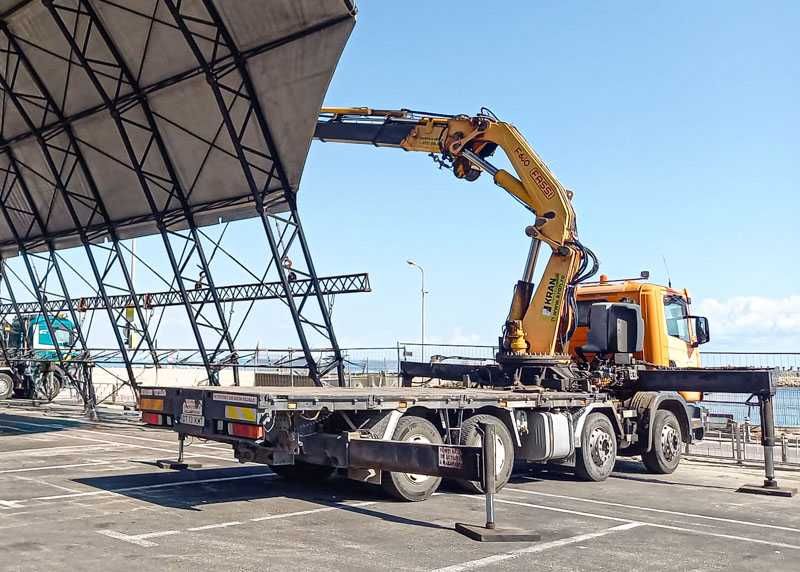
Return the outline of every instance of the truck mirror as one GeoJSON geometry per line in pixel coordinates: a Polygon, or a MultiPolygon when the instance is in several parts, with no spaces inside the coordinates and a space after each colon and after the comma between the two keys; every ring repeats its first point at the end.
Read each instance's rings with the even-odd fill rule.
{"type": "Polygon", "coordinates": [[[698,316],[689,316],[689,318],[694,319],[695,342],[691,346],[697,347],[710,341],[710,334],[708,320],[706,317],[698,316]]]}

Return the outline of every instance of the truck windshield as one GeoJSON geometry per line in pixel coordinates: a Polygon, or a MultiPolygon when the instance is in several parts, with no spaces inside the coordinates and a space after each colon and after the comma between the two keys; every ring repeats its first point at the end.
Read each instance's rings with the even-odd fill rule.
{"type": "Polygon", "coordinates": [[[686,301],[680,296],[671,295],[664,298],[664,305],[666,322],[668,335],[690,342],[690,338],[687,319],[688,311],[686,301]]]}
{"type": "Polygon", "coordinates": [[[69,346],[71,343],[71,332],[67,330],[60,329],[56,329],[55,334],[56,340],[59,346],[69,346]]]}

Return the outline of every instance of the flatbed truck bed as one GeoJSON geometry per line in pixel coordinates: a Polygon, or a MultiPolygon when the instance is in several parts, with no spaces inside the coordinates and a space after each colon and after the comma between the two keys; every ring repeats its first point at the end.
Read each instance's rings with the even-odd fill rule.
{"type": "Polygon", "coordinates": [[[260,409],[276,411],[289,411],[293,410],[316,411],[324,409],[332,411],[349,411],[399,409],[417,405],[439,408],[443,407],[472,408],[488,406],[500,406],[513,408],[540,407],[544,408],[585,406],[590,403],[606,401],[608,397],[605,393],[559,392],[542,390],[538,388],[510,390],[479,388],[431,387],[376,387],[368,388],[323,386],[295,387],[255,386],[251,387],[165,388],[143,388],[142,396],[152,395],[152,391],[161,389],[176,397],[191,392],[203,392],[213,401],[233,403],[239,402],[257,405],[260,409]]]}
{"type": "Polygon", "coordinates": [[[382,387],[376,388],[312,387],[142,387],[139,404],[145,424],[173,428],[179,435],[181,446],[186,435],[230,444],[238,460],[267,464],[280,475],[297,480],[321,480],[339,469],[351,478],[383,485],[390,493],[404,500],[424,500],[435,491],[443,477],[457,478],[468,491],[479,492],[481,484],[471,479],[476,474],[475,463],[465,457],[479,450],[486,424],[494,426],[498,490],[509,480],[515,462],[552,463],[572,467],[579,478],[600,481],[611,473],[617,456],[640,455],[649,472],[670,473],[678,466],[685,444],[703,438],[705,410],[696,404],[687,402],[677,391],[727,391],[757,395],[763,407],[775,392],[774,371],[765,369],[683,369],[640,371],[634,386],[606,391],[558,391],[536,386],[510,389],[458,387],[382,387]]]}
{"type": "MultiPolygon", "coordinates": [[[[670,473],[676,467],[685,444],[703,436],[702,408],[687,402],[675,391],[641,391],[623,399],[603,391],[554,391],[539,387],[508,389],[454,387],[390,387],[368,388],[322,387],[143,387],[139,403],[144,423],[171,428],[183,439],[191,436],[230,444],[239,461],[269,464],[279,475],[298,480],[320,480],[339,469],[351,478],[384,485],[389,492],[405,500],[423,500],[435,491],[443,476],[459,476],[453,471],[459,448],[481,447],[481,428],[488,422],[497,428],[498,488],[507,482],[515,462],[556,463],[573,468],[580,478],[600,481],[610,474],[617,455],[642,455],[651,470],[670,473]]],[[[466,489],[479,493],[480,483],[460,478],[466,489]]]]}

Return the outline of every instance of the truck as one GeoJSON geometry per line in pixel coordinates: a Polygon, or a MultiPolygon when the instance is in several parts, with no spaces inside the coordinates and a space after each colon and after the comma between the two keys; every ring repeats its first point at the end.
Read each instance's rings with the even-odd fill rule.
{"type": "Polygon", "coordinates": [[[58,315],[49,317],[56,339],[54,343],[42,314],[27,316],[21,315],[3,324],[2,333],[6,351],[24,355],[27,359],[15,361],[13,366],[4,360],[0,361],[0,399],[21,398],[37,398],[51,401],[56,397],[66,382],[66,374],[59,365],[55,349],[57,344],[61,347],[72,347],[75,342],[75,327],[71,319],[58,315]]]}
{"type": "Polygon", "coordinates": [[[381,485],[389,494],[406,501],[423,501],[436,491],[444,477],[453,477],[466,491],[481,492],[482,484],[455,470],[465,463],[464,453],[482,445],[482,427],[494,427],[497,490],[507,483],[516,463],[553,464],[570,468],[581,480],[602,481],[610,475],[618,456],[639,456],[649,472],[669,474],[679,465],[685,445],[703,437],[705,410],[697,404],[705,387],[747,390],[754,379],[750,372],[700,369],[698,347],[710,340],[708,319],[691,314],[689,292],[647,282],[647,275],[631,280],[589,282],[600,267],[596,255],[579,240],[571,191],[565,189],[516,128],[483,109],[477,116],[436,114],[365,108],[323,108],[314,135],[317,140],[387,147],[431,154],[437,165],[472,183],[484,173],[531,212],[533,222],[524,230],[531,243],[521,279],[515,284],[510,308],[499,337],[499,350],[492,361],[440,360],[401,363],[402,382],[397,387],[361,388],[336,386],[335,378],[311,387],[142,388],[138,406],[144,423],[177,431],[181,449],[186,435],[230,444],[238,461],[266,464],[285,479],[319,482],[339,470],[350,478],[381,485]],[[515,173],[497,167],[489,159],[499,149],[504,152],[515,173]],[[543,246],[550,249],[549,259],[535,284],[537,261],[543,246]]]}

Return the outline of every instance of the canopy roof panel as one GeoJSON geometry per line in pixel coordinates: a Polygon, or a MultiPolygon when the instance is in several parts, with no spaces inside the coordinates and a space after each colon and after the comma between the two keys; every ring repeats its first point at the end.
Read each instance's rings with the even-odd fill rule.
{"type": "Polygon", "coordinates": [[[272,212],[284,211],[297,190],[322,100],[354,22],[355,8],[350,0],[8,0],[0,2],[0,208],[0,255],[11,256],[21,249],[69,248],[84,241],[101,242],[113,232],[119,239],[157,233],[160,225],[174,229],[257,216],[256,197],[272,212]]]}

